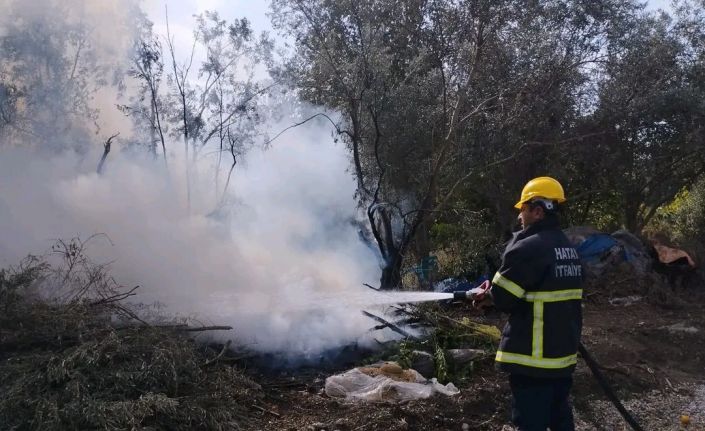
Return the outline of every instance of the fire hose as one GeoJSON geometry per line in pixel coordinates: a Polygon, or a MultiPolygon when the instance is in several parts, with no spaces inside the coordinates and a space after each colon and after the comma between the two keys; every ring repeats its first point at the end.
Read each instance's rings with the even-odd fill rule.
{"type": "Polygon", "coordinates": [[[609,400],[610,400],[620,413],[624,419],[631,427],[635,431],[643,431],[643,429],[634,418],[626,409],[616,395],[600,370],[600,366],[599,365],[587,350],[582,343],[579,343],[578,350],[581,356],[587,364],[596,380],[609,400]]]}
{"type": "MultiPolygon", "coordinates": [[[[634,431],[645,431],[624,406],[616,395],[612,388],[600,370],[600,366],[595,360],[582,343],[579,343],[578,350],[581,356],[591,371],[595,379],[607,397],[616,408],[624,419],[634,431]]],[[[479,287],[466,291],[458,291],[454,292],[454,300],[471,300],[475,298],[481,299],[485,295],[486,288],[479,287]]]]}

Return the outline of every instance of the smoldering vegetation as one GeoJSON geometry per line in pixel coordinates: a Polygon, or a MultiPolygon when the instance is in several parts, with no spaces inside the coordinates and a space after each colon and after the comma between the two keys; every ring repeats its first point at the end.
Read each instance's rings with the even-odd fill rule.
{"type": "Polygon", "coordinates": [[[218,352],[198,345],[177,326],[157,327],[139,323],[120,301],[133,294],[135,290],[123,290],[111,279],[104,266],[93,264],[83,253],[83,244],[77,240],[56,243],[46,258],[33,256],[23,260],[18,266],[0,271],[0,385],[3,395],[0,405],[0,420],[4,429],[127,429],[135,427],[153,429],[240,429],[247,421],[248,412],[261,396],[260,387],[234,368],[219,362],[218,352]],[[66,298],[60,302],[46,301],[38,287],[47,285],[66,298]]]}

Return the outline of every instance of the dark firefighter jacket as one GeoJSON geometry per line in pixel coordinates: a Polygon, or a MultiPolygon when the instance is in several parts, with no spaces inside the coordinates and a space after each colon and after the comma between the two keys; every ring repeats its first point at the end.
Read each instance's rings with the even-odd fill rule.
{"type": "Polygon", "coordinates": [[[496,357],[498,368],[511,373],[540,377],[568,377],[575,368],[582,325],[581,303],[583,274],[581,264],[577,253],[561,230],[557,216],[550,216],[513,235],[504,253],[501,266],[492,281],[491,294],[496,308],[509,314],[509,320],[504,329],[496,357]]]}

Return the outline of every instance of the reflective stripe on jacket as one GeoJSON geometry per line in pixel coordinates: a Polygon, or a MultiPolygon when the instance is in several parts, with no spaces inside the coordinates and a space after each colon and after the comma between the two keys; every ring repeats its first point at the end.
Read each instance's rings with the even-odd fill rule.
{"type": "Polygon", "coordinates": [[[577,253],[561,230],[556,216],[550,216],[515,234],[505,250],[500,268],[493,278],[491,292],[496,308],[510,314],[508,322],[504,329],[495,361],[500,369],[511,373],[542,377],[561,377],[570,375],[575,368],[582,325],[582,314],[581,309],[583,270],[577,253]]]}

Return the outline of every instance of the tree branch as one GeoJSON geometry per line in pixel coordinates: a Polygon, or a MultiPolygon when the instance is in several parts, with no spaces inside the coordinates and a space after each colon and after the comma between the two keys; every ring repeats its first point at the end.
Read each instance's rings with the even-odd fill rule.
{"type": "Polygon", "coordinates": [[[108,138],[104,144],[104,151],[100,161],[99,162],[96,172],[100,175],[103,172],[104,164],[108,155],[111,150],[111,144],[113,139],[120,135],[119,131],[118,133],[115,134],[108,138]]]}

